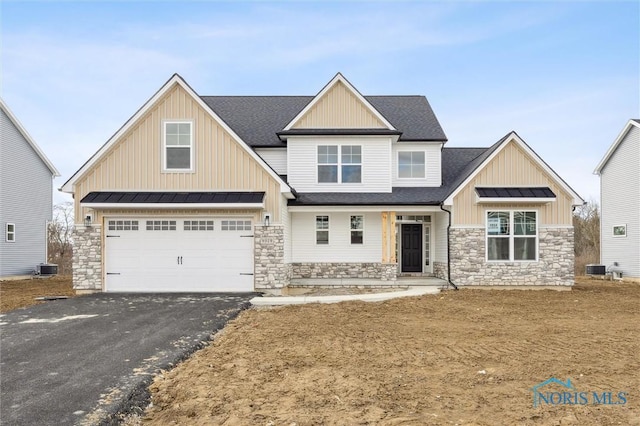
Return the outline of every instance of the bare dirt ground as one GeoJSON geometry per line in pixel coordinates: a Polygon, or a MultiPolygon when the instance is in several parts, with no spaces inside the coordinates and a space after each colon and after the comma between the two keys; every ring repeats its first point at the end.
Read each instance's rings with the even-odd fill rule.
{"type": "Polygon", "coordinates": [[[29,306],[44,302],[35,300],[36,297],[51,296],[66,296],[71,297],[75,295],[72,286],[72,276],[54,276],[50,278],[39,278],[23,280],[18,280],[0,281],[0,313],[2,313],[15,309],[29,306]]]}
{"type": "MultiPolygon", "coordinates": [[[[397,299],[380,303],[351,302],[329,305],[309,305],[245,311],[205,348],[174,369],[159,375],[151,386],[152,405],[138,422],[142,424],[271,425],[355,425],[359,424],[404,425],[567,425],[640,425],[640,285],[581,279],[572,291],[466,290],[445,292],[439,295],[397,299]],[[544,405],[534,409],[531,387],[551,377],[571,382],[577,392],[586,392],[588,405],[544,405]],[[626,404],[593,404],[592,393],[613,392],[612,402],[622,402],[617,392],[625,392],[626,404]]],[[[555,384],[543,390],[561,392],[567,390],[555,384]]]]}

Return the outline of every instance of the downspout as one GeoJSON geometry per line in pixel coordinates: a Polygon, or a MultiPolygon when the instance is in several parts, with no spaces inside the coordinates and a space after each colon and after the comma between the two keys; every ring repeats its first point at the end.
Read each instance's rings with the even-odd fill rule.
{"type": "Polygon", "coordinates": [[[452,282],[451,277],[450,244],[450,239],[451,217],[452,213],[444,208],[444,203],[440,203],[440,208],[441,210],[448,213],[447,239],[447,278],[448,284],[452,286],[456,291],[460,289],[452,282]]]}

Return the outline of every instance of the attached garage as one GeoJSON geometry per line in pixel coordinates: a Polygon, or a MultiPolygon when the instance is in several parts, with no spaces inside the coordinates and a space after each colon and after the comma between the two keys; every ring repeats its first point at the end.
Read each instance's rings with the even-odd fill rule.
{"type": "Polygon", "coordinates": [[[103,257],[104,279],[103,292],[247,292],[254,291],[254,219],[263,208],[264,192],[93,192],[83,198],[81,205],[101,213],[103,229],[103,257]],[[176,210],[197,211],[201,213],[171,216],[169,212],[176,210]],[[135,209],[136,215],[124,213],[135,209]],[[203,213],[215,210],[226,213],[203,213]],[[141,214],[140,210],[149,211],[148,215],[141,214]]]}
{"type": "Polygon", "coordinates": [[[242,292],[253,291],[253,236],[251,219],[235,217],[179,218],[167,217],[143,218],[109,218],[105,220],[105,291],[110,292],[242,292]]]}

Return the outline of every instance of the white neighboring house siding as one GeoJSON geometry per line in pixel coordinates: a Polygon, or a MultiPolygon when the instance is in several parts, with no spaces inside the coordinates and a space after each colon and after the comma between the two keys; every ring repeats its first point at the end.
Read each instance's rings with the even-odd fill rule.
{"type": "Polygon", "coordinates": [[[255,151],[269,166],[275,170],[277,174],[282,175],[287,175],[287,148],[256,148],[255,151]]]}
{"type": "Polygon", "coordinates": [[[441,155],[442,143],[424,142],[395,142],[392,147],[392,187],[437,187],[441,186],[441,155]],[[398,151],[420,151],[425,152],[425,179],[420,179],[398,178],[398,151]]]}
{"type": "Polygon", "coordinates": [[[391,163],[390,159],[391,151],[391,137],[379,137],[289,137],[287,142],[288,146],[287,151],[288,155],[287,166],[289,183],[297,192],[391,192],[391,163]],[[328,183],[317,183],[317,149],[318,145],[360,145],[362,149],[362,182],[358,184],[328,183]]]}
{"type": "Polygon", "coordinates": [[[357,206],[354,206],[353,212],[324,212],[319,205],[317,213],[295,212],[291,214],[292,250],[292,262],[367,262],[381,262],[382,234],[382,224],[380,212],[361,213],[357,211],[357,206]],[[364,221],[363,244],[350,244],[350,215],[364,215],[364,221]],[[329,245],[316,245],[316,215],[329,215],[329,245]]]}
{"type": "Polygon", "coordinates": [[[0,243],[0,276],[22,275],[31,274],[39,263],[46,263],[46,223],[52,219],[52,173],[2,109],[0,109],[0,224],[1,228],[0,243]],[[6,242],[6,223],[15,223],[15,242],[6,242]]]}
{"type": "Polygon", "coordinates": [[[640,278],[640,130],[637,126],[633,126],[609,159],[601,172],[601,263],[608,267],[617,261],[623,273],[623,277],[640,278]],[[613,226],[626,225],[627,229],[627,237],[613,237],[613,226]]]}

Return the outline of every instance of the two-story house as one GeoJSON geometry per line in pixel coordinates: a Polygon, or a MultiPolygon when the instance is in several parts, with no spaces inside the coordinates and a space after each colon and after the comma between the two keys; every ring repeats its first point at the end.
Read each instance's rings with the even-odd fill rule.
{"type": "Polygon", "coordinates": [[[0,99],[0,224],[3,234],[0,238],[0,277],[11,277],[31,275],[38,270],[38,265],[47,262],[47,227],[52,218],[53,179],[59,175],[58,171],[2,99],[0,99]]]}
{"type": "Polygon", "coordinates": [[[640,119],[630,119],[618,136],[611,145],[593,173],[600,175],[601,191],[600,249],[601,262],[609,272],[617,272],[625,279],[640,281],[640,119]]]}
{"type": "Polygon", "coordinates": [[[176,74],[63,185],[62,190],[74,194],[77,227],[73,285],[80,292],[107,291],[247,291],[280,288],[302,278],[367,278],[371,282],[395,283],[403,276],[435,276],[459,285],[506,285],[569,286],[573,284],[573,243],[572,208],[584,201],[513,131],[488,148],[445,148],[447,139],[425,96],[363,96],[339,73],[316,96],[200,96],[176,74]]]}

